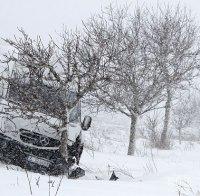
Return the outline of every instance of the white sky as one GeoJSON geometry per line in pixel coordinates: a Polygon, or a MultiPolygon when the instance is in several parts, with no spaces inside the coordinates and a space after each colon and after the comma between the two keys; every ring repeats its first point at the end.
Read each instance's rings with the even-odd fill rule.
{"type": "Polygon", "coordinates": [[[75,28],[76,26],[80,26],[82,19],[86,19],[93,13],[95,13],[103,7],[109,4],[110,2],[117,3],[118,5],[126,3],[131,3],[132,6],[137,5],[146,5],[150,6],[155,5],[159,2],[161,3],[165,2],[165,4],[169,2],[169,3],[174,5],[179,2],[193,11],[197,18],[200,24],[200,0],[149,0],[0,0],[0,37],[10,37],[17,33],[17,27],[22,27],[29,33],[33,35],[39,34],[45,37],[49,34],[54,34],[56,30],[58,32],[62,29],[63,25],[70,28],[75,28]]]}

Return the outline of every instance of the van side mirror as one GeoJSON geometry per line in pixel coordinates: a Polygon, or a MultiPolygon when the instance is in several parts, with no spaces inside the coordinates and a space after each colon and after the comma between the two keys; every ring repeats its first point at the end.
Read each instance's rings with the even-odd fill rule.
{"type": "Polygon", "coordinates": [[[85,131],[89,129],[91,125],[92,119],[90,116],[85,116],[82,123],[81,124],[82,131],[83,130],[85,131]]]}

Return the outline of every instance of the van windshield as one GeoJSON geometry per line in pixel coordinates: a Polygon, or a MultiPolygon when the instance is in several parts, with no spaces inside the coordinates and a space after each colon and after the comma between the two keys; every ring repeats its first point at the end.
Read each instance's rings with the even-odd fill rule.
{"type": "MultiPolygon", "coordinates": [[[[28,83],[15,82],[17,81],[13,82],[10,82],[9,87],[8,95],[8,99],[16,104],[24,104],[22,105],[30,109],[30,111],[35,111],[46,114],[46,115],[58,118],[60,119],[66,112],[65,103],[66,101],[70,102],[74,101],[76,97],[76,93],[72,91],[67,92],[61,91],[58,89],[52,86],[45,85],[44,83],[36,83],[35,85],[28,83]]],[[[70,113],[69,120],[71,122],[79,122],[81,113],[80,104],[79,102],[71,111],[70,113]]]]}

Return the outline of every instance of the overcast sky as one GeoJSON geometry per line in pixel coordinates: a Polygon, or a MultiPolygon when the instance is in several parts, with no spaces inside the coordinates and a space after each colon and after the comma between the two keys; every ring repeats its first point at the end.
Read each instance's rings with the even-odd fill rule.
{"type": "Polygon", "coordinates": [[[0,0],[0,37],[10,37],[17,32],[17,27],[22,27],[29,33],[33,35],[41,34],[44,37],[54,33],[61,30],[63,25],[70,28],[74,28],[81,25],[81,20],[88,18],[92,14],[97,12],[103,7],[107,5],[111,2],[120,5],[120,4],[129,3],[134,7],[136,5],[145,5],[149,6],[156,5],[159,1],[162,5],[162,2],[169,3],[174,5],[179,2],[183,5],[191,9],[196,16],[198,21],[200,22],[200,0],[164,0],[166,1],[158,0],[117,0],[54,0],[0,0]]]}

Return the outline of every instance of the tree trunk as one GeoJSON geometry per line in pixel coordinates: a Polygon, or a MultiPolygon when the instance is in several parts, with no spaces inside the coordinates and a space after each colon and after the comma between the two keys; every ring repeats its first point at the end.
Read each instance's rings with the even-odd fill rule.
{"type": "MultiPolygon", "coordinates": [[[[61,138],[60,143],[61,141],[60,147],[60,151],[62,155],[66,161],[67,164],[68,160],[68,146],[67,148],[68,140],[68,128],[67,124],[68,126],[67,119],[68,119],[67,117],[64,121],[63,119],[63,123],[61,131],[62,131],[61,136],[61,138]]],[[[68,164],[64,165],[64,170],[66,175],[68,175],[68,164]]]]}
{"type": "Polygon", "coordinates": [[[132,155],[133,156],[135,152],[135,147],[136,137],[135,139],[136,133],[136,127],[138,116],[135,116],[135,115],[131,117],[131,124],[130,131],[129,142],[128,151],[128,155],[132,155]]]}
{"type": "Polygon", "coordinates": [[[61,140],[60,151],[62,155],[65,159],[66,160],[68,160],[68,156],[67,145],[68,136],[67,127],[62,129],[61,140]]]}
{"type": "Polygon", "coordinates": [[[171,93],[170,89],[167,89],[167,100],[165,106],[165,111],[164,124],[163,131],[161,135],[161,145],[160,143],[161,148],[166,148],[167,146],[167,136],[169,125],[170,118],[171,102],[172,98],[171,100],[171,93]]]}

